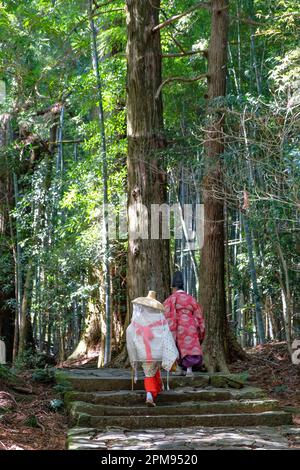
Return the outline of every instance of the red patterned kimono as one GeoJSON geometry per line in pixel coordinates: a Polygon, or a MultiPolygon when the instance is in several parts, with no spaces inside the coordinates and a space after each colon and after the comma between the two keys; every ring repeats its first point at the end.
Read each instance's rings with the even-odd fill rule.
{"type": "Polygon", "coordinates": [[[203,340],[205,335],[205,330],[204,319],[201,307],[192,296],[179,289],[175,293],[168,297],[164,303],[165,309],[165,316],[168,321],[170,330],[172,333],[175,341],[179,350],[180,356],[183,361],[183,366],[187,367],[201,363],[203,352],[200,344],[203,340]],[[185,356],[188,361],[184,361],[185,356]]]}

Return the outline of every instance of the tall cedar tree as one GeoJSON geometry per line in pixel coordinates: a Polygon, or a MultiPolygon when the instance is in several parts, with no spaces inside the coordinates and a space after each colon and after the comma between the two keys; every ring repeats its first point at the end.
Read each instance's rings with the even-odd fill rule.
{"type": "Polygon", "coordinates": [[[217,98],[226,96],[226,74],[228,31],[228,0],[213,0],[211,4],[212,17],[211,24],[211,33],[208,54],[208,95],[207,118],[208,122],[204,146],[205,156],[205,174],[202,185],[205,218],[204,227],[204,242],[201,259],[200,280],[200,286],[201,300],[205,314],[206,328],[206,336],[204,344],[205,358],[205,364],[209,371],[219,370],[227,372],[226,359],[226,312],[224,274],[224,202],[214,196],[214,189],[222,188],[222,177],[221,158],[224,148],[222,129],[223,125],[222,113],[217,110],[217,98]]]}
{"type": "Polygon", "coordinates": [[[169,240],[151,240],[150,235],[151,204],[162,204],[167,202],[166,176],[159,161],[159,151],[165,147],[165,141],[163,135],[163,109],[161,95],[155,100],[155,95],[162,81],[161,68],[161,53],[160,32],[153,33],[152,30],[159,22],[160,0],[127,0],[127,30],[128,34],[127,51],[128,68],[127,101],[128,172],[129,231],[139,227],[141,234],[145,230],[149,235],[148,240],[141,237],[133,237],[129,240],[128,259],[128,286],[129,302],[136,297],[146,295],[149,289],[156,290],[159,300],[164,300],[170,293],[169,240]],[[141,204],[148,209],[148,218],[141,208],[141,204]]]}

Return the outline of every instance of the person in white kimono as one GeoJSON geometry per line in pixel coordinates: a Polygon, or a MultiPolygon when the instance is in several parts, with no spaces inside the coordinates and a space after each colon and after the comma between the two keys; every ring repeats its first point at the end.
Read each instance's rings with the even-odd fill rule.
{"type": "Polygon", "coordinates": [[[162,382],[160,374],[160,368],[170,371],[178,356],[176,345],[164,315],[164,306],[156,300],[156,292],[150,291],[147,297],[140,297],[132,301],[133,305],[133,313],[131,322],[126,331],[127,347],[131,365],[136,372],[139,363],[141,365],[145,374],[144,385],[146,392],[146,404],[149,406],[155,406],[155,399],[162,389],[162,382]]]}

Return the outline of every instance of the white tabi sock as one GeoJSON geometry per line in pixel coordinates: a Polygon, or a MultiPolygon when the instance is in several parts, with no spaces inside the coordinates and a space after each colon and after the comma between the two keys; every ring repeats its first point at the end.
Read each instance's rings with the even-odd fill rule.
{"type": "Polygon", "coordinates": [[[148,401],[153,401],[153,397],[151,392],[147,392],[146,399],[148,401]]]}

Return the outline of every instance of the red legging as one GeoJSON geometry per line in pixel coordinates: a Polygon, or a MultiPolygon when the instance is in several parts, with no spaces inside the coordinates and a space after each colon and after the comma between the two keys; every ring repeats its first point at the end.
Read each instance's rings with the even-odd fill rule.
{"type": "Polygon", "coordinates": [[[157,397],[158,393],[162,390],[162,386],[160,372],[158,369],[154,377],[146,377],[144,380],[144,385],[146,392],[151,392],[152,395],[154,399],[157,397]]]}

